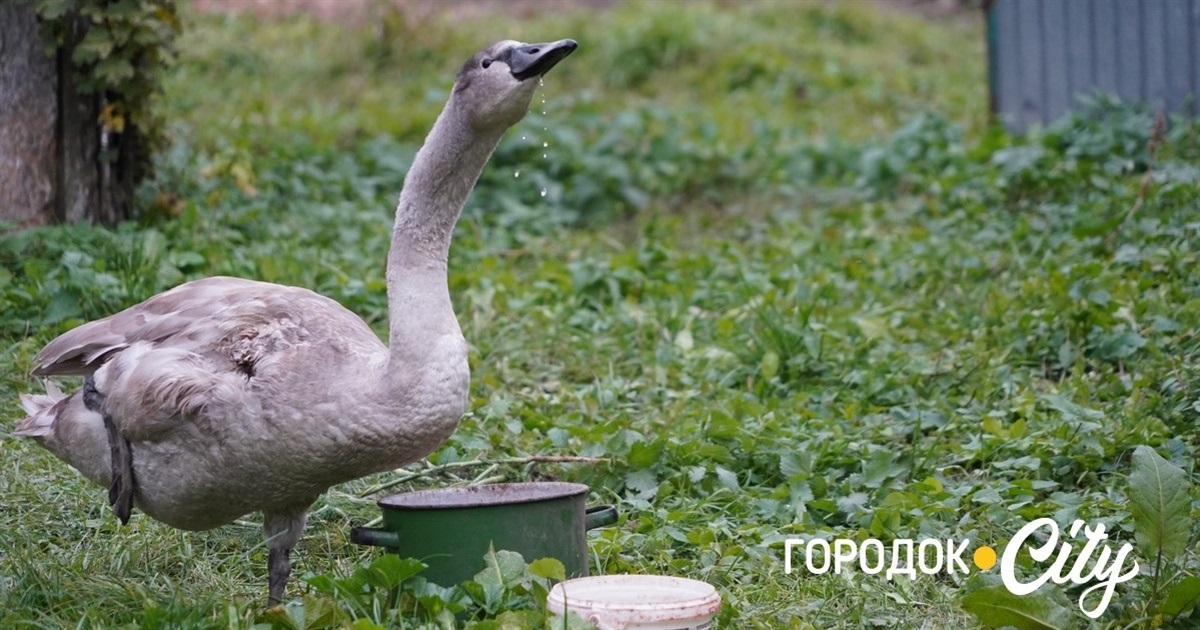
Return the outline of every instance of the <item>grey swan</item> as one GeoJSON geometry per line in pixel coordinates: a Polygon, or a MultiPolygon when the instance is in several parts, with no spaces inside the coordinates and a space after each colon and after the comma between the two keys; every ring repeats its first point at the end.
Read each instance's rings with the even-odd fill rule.
{"type": "Polygon", "coordinates": [[[503,40],[476,53],[460,68],[449,99],[403,180],[387,262],[390,343],[386,346],[361,318],[333,300],[303,288],[228,277],[212,277],[185,283],[111,316],[79,326],[52,340],[37,356],[34,376],[86,376],[83,387],[69,396],[47,381],[45,394],[24,394],[20,402],[27,415],[13,433],[30,437],[92,481],[109,488],[108,501],[124,524],[134,506],[158,521],[183,530],[207,530],[260,511],[269,552],[269,606],[281,602],[290,573],[290,552],[302,534],[309,508],[330,486],[407,464],[433,451],[454,431],[467,406],[469,381],[467,346],[452,308],[447,281],[447,260],[453,229],[481,172],[504,133],[525,116],[541,77],[576,48],[576,42],[567,39],[539,45],[503,40]]]}

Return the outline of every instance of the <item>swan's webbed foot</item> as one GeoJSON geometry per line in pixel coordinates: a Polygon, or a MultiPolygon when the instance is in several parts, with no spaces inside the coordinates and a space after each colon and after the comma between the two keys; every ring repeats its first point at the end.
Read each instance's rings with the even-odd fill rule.
{"type": "Polygon", "coordinates": [[[91,411],[102,415],[110,449],[111,475],[108,497],[108,502],[123,525],[127,524],[132,510],[132,503],[135,484],[132,463],[132,450],[129,440],[118,431],[111,417],[103,411],[103,396],[96,388],[94,378],[90,374],[85,381],[82,393],[85,407],[91,411]]]}

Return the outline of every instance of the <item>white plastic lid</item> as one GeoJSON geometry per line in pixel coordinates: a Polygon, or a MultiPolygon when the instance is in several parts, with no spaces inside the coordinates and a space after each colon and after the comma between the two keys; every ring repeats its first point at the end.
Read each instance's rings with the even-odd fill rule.
{"type": "Polygon", "coordinates": [[[678,577],[654,575],[608,575],[573,579],[558,583],[550,591],[547,598],[547,608],[551,613],[560,614],[566,609],[586,617],[591,613],[610,613],[617,616],[624,612],[637,613],[641,621],[665,621],[691,619],[715,614],[720,609],[720,596],[710,584],[701,581],[678,577]]]}

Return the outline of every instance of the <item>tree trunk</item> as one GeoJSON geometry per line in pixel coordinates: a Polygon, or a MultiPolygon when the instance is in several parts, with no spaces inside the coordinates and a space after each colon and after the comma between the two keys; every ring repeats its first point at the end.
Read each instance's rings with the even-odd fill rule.
{"type": "Polygon", "coordinates": [[[0,0],[0,224],[13,223],[21,227],[60,222],[87,221],[114,224],[127,217],[134,181],[121,167],[131,163],[134,138],[114,138],[124,155],[127,144],[131,152],[116,164],[104,164],[101,159],[100,95],[79,93],[69,55],[83,28],[77,16],[73,38],[54,55],[46,55],[33,6],[29,0],[0,0]]]}
{"type": "Polygon", "coordinates": [[[0,222],[14,222],[23,226],[52,222],[55,218],[59,174],[57,136],[57,68],[55,60],[44,53],[34,12],[29,3],[0,2],[0,222]]]}

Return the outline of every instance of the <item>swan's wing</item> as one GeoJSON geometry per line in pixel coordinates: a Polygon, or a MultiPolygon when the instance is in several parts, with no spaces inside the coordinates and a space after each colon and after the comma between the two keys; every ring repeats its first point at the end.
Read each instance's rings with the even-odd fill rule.
{"type": "Polygon", "coordinates": [[[239,328],[252,327],[273,319],[290,316],[314,306],[340,318],[338,324],[350,333],[372,335],[365,323],[329,299],[304,289],[229,277],[211,277],[183,284],[111,316],[82,325],[65,333],[52,341],[37,355],[33,375],[92,375],[108,358],[138,342],[149,342],[158,347],[173,347],[206,353],[222,342],[229,344],[239,328]]]}
{"type": "Polygon", "coordinates": [[[248,389],[246,375],[227,364],[185,349],[170,347],[157,347],[150,342],[140,341],[117,353],[95,372],[92,382],[104,415],[110,417],[121,435],[132,441],[153,440],[181,423],[203,416],[230,418],[231,410],[245,407],[248,389]]]}
{"type": "MultiPolygon", "coordinates": [[[[215,408],[238,409],[245,406],[248,389],[256,374],[274,382],[284,375],[324,369],[339,358],[366,358],[387,350],[363,321],[333,300],[306,289],[226,277],[213,277],[186,283],[111,316],[77,327],[52,341],[37,355],[34,375],[90,375],[93,391],[101,397],[104,414],[112,417],[121,433],[133,440],[148,439],[184,419],[195,418],[207,411],[224,418],[215,408]]],[[[30,416],[20,430],[50,432],[53,423],[36,413],[50,401],[30,398],[26,407],[30,416]]]]}

